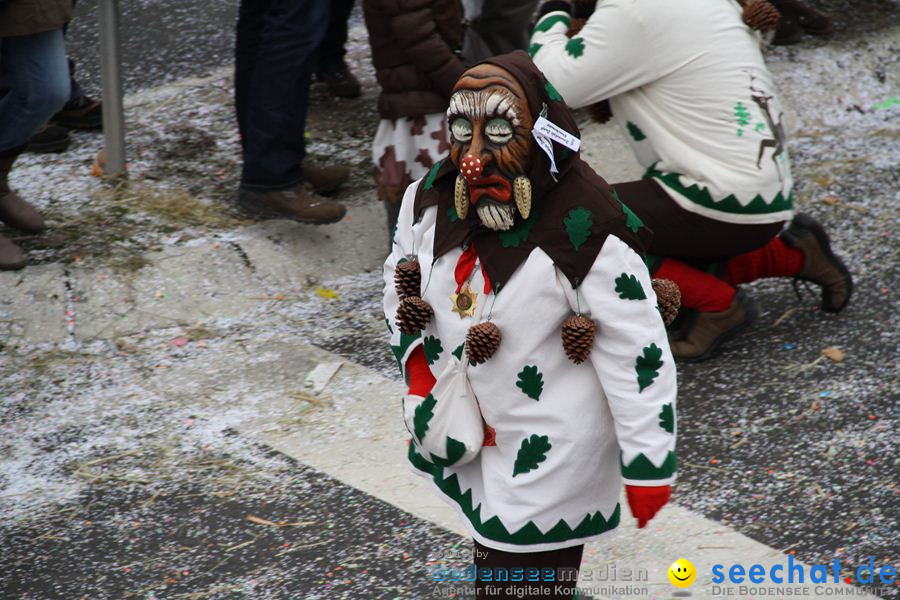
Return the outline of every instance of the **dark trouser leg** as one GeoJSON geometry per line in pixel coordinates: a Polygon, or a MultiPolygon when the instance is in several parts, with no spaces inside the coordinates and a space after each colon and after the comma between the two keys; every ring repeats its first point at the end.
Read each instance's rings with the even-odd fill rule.
{"type": "Polygon", "coordinates": [[[488,548],[475,541],[476,558],[475,563],[479,572],[476,588],[478,600],[493,598],[520,598],[538,600],[566,600],[574,597],[574,591],[577,584],[577,571],[580,566],[583,549],[582,545],[552,551],[523,553],[511,553],[488,548]],[[536,581],[503,582],[483,581],[480,574],[482,569],[505,569],[520,568],[524,569],[535,568],[539,574],[544,569],[552,569],[554,573],[554,582],[536,581]],[[524,589],[547,588],[550,593],[524,594],[524,589]],[[569,574],[568,581],[560,581],[559,570],[566,570],[569,574]]]}
{"type": "Polygon", "coordinates": [[[493,0],[484,3],[481,15],[474,25],[478,33],[496,55],[519,49],[526,50],[530,37],[530,26],[537,4],[537,0],[493,0]]]}
{"type": "Polygon", "coordinates": [[[329,9],[328,0],[242,0],[237,25],[235,100],[243,151],[242,186],[248,189],[285,189],[297,184],[302,178],[302,161],[304,157],[304,135],[310,79],[315,53],[326,28],[329,9]]]}
{"type": "Polygon", "coordinates": [[[622,202],[631,208],[654,234],[648,252],[654,255],[710,263],[727,259],[763,246],[779,233],[782,228],[783,222],[758,225],[733,224],[711,219],[683,209],[675,203],[659,183],[652,179],[617,184],[613,186],[622,202]]]}
{"type": "Polygon", "coordinates": [[[353,8],[354,0],[331,0],[331,10],[327,32],[318,49],[317,73],[321,74],[341,69],[344,63],[344,57],[346,53],[345,46],[348,36],[348,20],[353,8]]]}

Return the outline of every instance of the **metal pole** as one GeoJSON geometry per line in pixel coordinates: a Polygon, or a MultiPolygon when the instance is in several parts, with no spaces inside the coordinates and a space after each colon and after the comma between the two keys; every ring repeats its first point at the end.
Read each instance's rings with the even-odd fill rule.
{"type": "Polygon", "coordinates": [[[125,175],[125,155],[124,136],[125,130],[122,99],[123,95],[119,59],[119,0],[100,0],[99,6],[100,14],[100,35],[103,127],[106,162],[104,170],[106,176],[117,177],[125,175]]]}

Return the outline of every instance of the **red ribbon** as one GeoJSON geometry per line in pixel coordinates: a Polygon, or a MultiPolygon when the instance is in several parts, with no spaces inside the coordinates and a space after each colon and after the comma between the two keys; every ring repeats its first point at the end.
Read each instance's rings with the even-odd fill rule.
{"type": "MultiPolygon", "coordinates": [[[[454,276],[457,283],[456,293],[460,293],[464,284],[470,277],[473,271],[478,258],[474,243],[467,247],[463,252],[458,260],[455,270],[454,276]]],[[[489,294],[492,289],[488,275],[482,263],[481,270],[485,282],[484,289],[484,293],[489,294]]]]}

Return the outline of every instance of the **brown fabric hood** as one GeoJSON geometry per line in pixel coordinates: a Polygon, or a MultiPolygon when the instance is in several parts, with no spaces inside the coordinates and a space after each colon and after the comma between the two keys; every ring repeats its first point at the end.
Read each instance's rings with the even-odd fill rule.
{"type": "MultiPolygon", "coordinates": [[[[528,175],[531,180],[533,207],[529,220],[520,220],[510,231],[496,232],[482,226],[473,209],[463,221],[457,217],[453,200],[453,187],[458,172],[447,156],[436,164],[418,186],[414,208],[417,221],[426,207],[436,206],[438,210],[434,246],[434,260],[455,248],[475,243],[478,255],[497,293],[536,247],[540,247],[566,276],[574,287],[578,286],[590,270],[608,235],[615,234],[642,255],[651,234],[618,199],[607,182],[593,171],[577,154],[554,142],[554,156],[559,172],[554,180],[550,172],[550,160],[535,143],[535,157],[528,175]]],[[[483,61],[508,70],[524,88],[535,121],[545,109],[544,118],[579,138],[580,134],[573,115],[553,86],[549,83],[524,51],[517,51],[483,61]]]]}

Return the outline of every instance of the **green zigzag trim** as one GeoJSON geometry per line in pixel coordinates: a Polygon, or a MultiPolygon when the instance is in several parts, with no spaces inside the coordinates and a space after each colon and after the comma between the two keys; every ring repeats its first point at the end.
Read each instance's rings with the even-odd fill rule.
{"type": "Polygon", "coordinates": [[[417,453],[413,444],[409,444],[408,459],[414,468],[431,476],[435,484],[445,495],[456,503],[477,532],[484,537],[497,542],[519,545],[526,545],[548,543],[555,543],[597,535],[616,528],[619,524],[621,507],[617,504],[613,513],[607,521],[599,511],[587,514],[573,530],[563,518],[552,528],[544,534],[531,520],[517,531],[509,532],[496,515],[483,523],[480,514],[481,504],[474,508],[471,490],[461,491],[457,475],[455,473],[444,479],[443,468],[430,463],[417,453]]]}
{"type": "Polygon", "coordinates": [[[570,27],[570,19],[568,16],[559,14],[552,14],[547,16],[538,22],[534,29],[535,32],[548,32],[556,23],[564,23],[567,29],[570,27]]]}
{"type": "Polygon", "coordinates": [[[790,210],[793,206],[793,192],[786,199],[780,190],[769,204],[759,193],[745,206],[741,204],[733,194],[717,201],[713,199],[708,189],[695,184],[687,187],[682,184],[679,179],[682,175],[674,172],[664,173],[650,166],[644,174],[644,178],[655,178],[694,203],[707,208],[732,214],[747,215],[755,215],[775,213],[790,210]]]}
{"type": "Polygon", "coordinates": [[[620,467],[622,476],[627,479],[644,481],[645,480],[660,480],[670,478],[676,471],[677,465],[676,454],[670,450],[660,467],[656,467],[643,453],[639,453],[630,464],[626,466],[622,459],[622,454],[620,451],[620,467]]]}
{"type": "Polygon", "coordinates": [[[424,190],[428,190],[432,189],[434,181],[441,166],[443,159],[438,161],[433,165],[428,174],[426,178],[424,186],[424,190]]]}
{"type": "Polygon", "coordinates": [[[531,58],[533,58],[542,47],[542,44],[537,43],[534,43],[530,44],[527,51],[531,58]]]}

